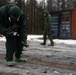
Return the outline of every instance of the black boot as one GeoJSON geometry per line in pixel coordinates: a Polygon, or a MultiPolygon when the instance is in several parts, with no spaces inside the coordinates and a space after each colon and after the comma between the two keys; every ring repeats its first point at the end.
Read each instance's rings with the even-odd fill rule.
{"type": "Polygon", "coordinates": [[[48,45],[49,46],[54,46],[54,42],[48,45]]]}
{"type": "Polygon", "coordinates": [[[47,45],[44,43],[39,43],[42,45],[47,45]]]}

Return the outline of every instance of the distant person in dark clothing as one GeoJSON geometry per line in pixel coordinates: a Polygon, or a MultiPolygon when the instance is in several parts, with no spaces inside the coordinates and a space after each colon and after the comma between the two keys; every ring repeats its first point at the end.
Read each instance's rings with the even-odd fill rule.
{"type": "Polygon", "coordinates": [[[54,46],[53,37],[52,39],[51,30],[51,19],[52,21],[51,16],[47,10],[44,11],[45,22],[44,25],[45,23],[44,28],[43,41],[44,42],[40,44],[42,45],[46,45],[46,38],[48,34],[48,39],[49,37],[51,44],[50,42],[49,46],[54,46]]]}
{"type": "Polygon", "coordinates": [[[21,62],[25,62],[28,60],[26,58],[22,58],[21,55],[23,49],[23,45],[24,46],[28,47],[27,40],[27,22],[26,18],[23,13],[23,12],[18,6],[14,5],[4,5],[6,6],[2,6],[0,9],[0,34],[4,35],[6,38],[6,64],[9,66],[13,66],[14,65],[13,60],[13,56],[14,54],[14,59],[17,61],[21,62]]]}

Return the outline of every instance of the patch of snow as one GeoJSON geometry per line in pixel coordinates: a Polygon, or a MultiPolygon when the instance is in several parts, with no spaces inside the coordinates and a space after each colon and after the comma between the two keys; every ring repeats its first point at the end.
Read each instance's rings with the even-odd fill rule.
{"type": "MultiPolygon", "coordinates": [[[[65,40],[67,39],[63,40],[65,39],[53,39],[55,43],[60,43],[72,45],[76,45],[76,40],[69,39],[65,40]]],[[[39,39],[39,38],[43,38],[43,35],[28,35],[27,40],[34,41],[43,42],[43,39],[39,39]]],[[[0,41],[6,41],[6,38],[4,37],[0,37],[0,41]]],[[[49,40],[46,42],[49,43],[49,40]]]]}
{"type": "Polygon", "coordinates": [[[5,37],[3,36],[4,37],[0,37],[0,41],[6,41],[5,37]]]}

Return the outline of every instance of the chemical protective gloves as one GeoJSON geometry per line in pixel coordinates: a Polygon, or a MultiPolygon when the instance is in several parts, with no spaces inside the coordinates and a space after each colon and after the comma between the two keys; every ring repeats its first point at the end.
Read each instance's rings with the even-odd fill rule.
{"type": "Polygon", "coordinates": [[[16,36],[17,34],[17,32],[8,32],[6,36],[7,37],[16,36]]]}

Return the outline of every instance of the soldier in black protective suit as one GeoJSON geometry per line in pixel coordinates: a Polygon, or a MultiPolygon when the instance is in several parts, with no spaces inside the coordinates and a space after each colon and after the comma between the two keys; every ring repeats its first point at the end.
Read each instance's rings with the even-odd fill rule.
{"type": "Polygon", "coordinates": [[[16,61],[25,62],[28,60],[26,58],[22,58],[21,55],[23,49],[23,45],[24,46],[28,47],[27,40],[27,24],[26,15],[25,17],[22,11],[18,6],[14,5],[4,5],[6,6],[2,6],[0,9],[0,34],[4,35],[6,38],[6,63],[9,67],[10,66],[14,65],[13,60],[13,54],[16,61]]]}

